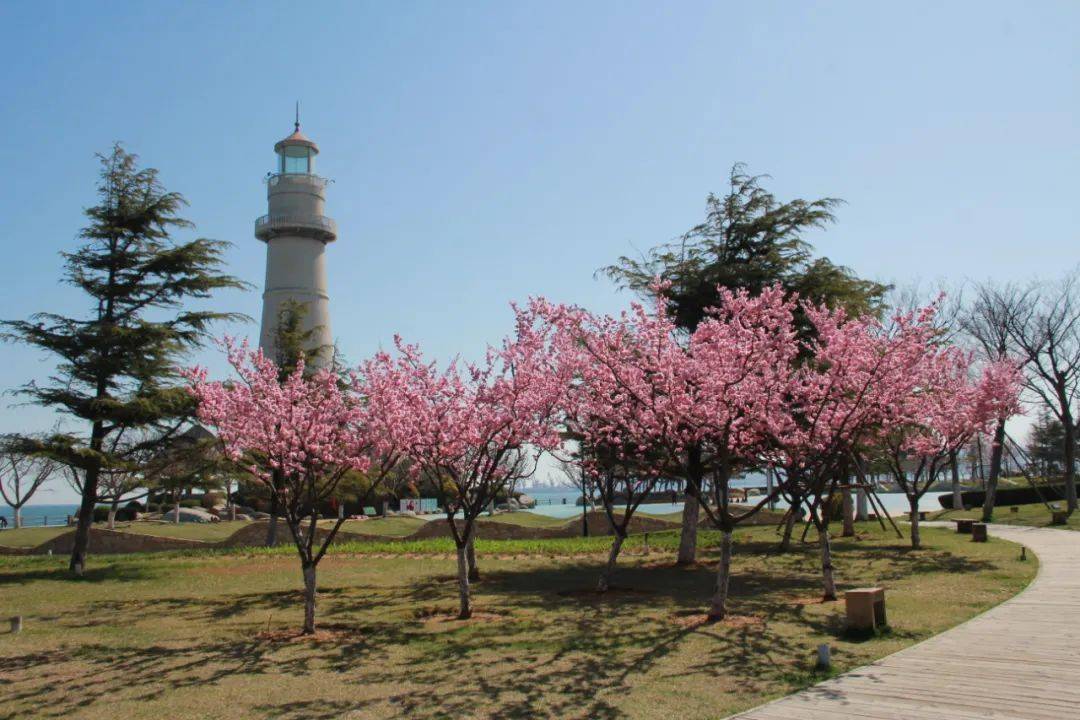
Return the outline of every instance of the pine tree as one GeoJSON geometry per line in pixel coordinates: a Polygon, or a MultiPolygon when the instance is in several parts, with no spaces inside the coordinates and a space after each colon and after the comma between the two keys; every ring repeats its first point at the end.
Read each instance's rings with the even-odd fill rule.
{"type": "Polygon", "coordinates": [[[229,244],[200,238],[183,244],[172,241],[171,233],[193,227],[177,213],[187,204],[183,197],[162,187],[155,169],[139,169],[136,157],[117,144],[101,161],[98,203],[85,211],[90,223],[79,233],[83,244],[73,252],[64,252],[64,281],[85,292],[89,312],[81,318],[42,312],[25,321],[3,321],[4,337],[45,350],[58,357],[55,373],[45,384],[28,383],[19,392],[33,403],[53,409],[85,423],[86,433],[56,433],[40,441],[40,450],[78,471],[84,480],[70,570],[80,576],[84,570],[90,530],[102,471],[124,466],[128,459],[118,453],[145,450],[145,443],[167,443],[193,412],[194,402],[175,375],[183,355],[203,342],[214,321],[240,318],[235,314],[185,308],[187,300],[209,298],[216,289],[246,287],[245,283],[221,271],[223,252],[229,244]],[[149,439],[134,446],[116,440],[135,429],[149,439]]]}
{"type": "Polygon", "coordinates": [[[641,260],[623,256],[616,263],[599,270],[620,286],[647,295],[657,276],[671,285],[664,291],[671,314],[679,326],[692,331],[720,300],[718,288],[745,288],[755,295],[776,283],[810,301],[843,308],[854,315],[878,310],[888,286],[859,278],[849,269],[813,255],[813,247],[802,238],[807,231],[835,222],[833,211],[841,202],[838,198],[824,198],[812,201],[797,199],[782,203],[759,184],[766,176],[748,176],[742,163],[731,169],[728,192],[722,197],[710,194],[706,202],[706,220],[675,240],[652,249],[641,260]]]}

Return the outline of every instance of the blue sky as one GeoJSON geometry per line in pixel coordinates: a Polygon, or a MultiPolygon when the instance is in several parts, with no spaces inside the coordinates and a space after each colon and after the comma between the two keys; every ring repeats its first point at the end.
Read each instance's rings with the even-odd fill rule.
{"type": "MultiPolygon", "coordinates": [[[[61,249],[73,247],[84,207],[94,202],[95,153],[121,140],[191,202],[187,214],[203,236],[232,241],[229,269],[260,289],[221,295],[215,305],[258,318],[265,249],[252,235],[252,220],[266,211],[263,177],[273,166],[272,144],[291,131],[293,101],[301,99],[303,129],[321,145],[319,172],[331,178],[327,212],[339,222],[340,238],[330,249],[329,281],[334,332],[347,356],[359,360],[400,333],[439,356],[472,355],[511,328],[508,301],[536,294],[612,311],[628,300],[593,272],[616,257],[666,241],[701,220],[705,195],[721,190],[733,161],[774,177],[767,185],[780,197],[843,197],[838,224],[811,238],[821,252],[869,277],[896,282],[1051,276],[1080,261],[1077,169],[1080,165],[1080,3],[1037,3],[667,3],[621,2],[77,3],[5,2],[0,8],[6,39],[0,54],[6,172],[0,203],[6,261],[0,269],[0,317],[18,319],[40,310],[76,314],[85,306],[74,290],[58,284],[61,249]]],[[[1,346],[0,389],[10,389],[50,371],[49,360],[20,346],[1,346]]],[[[7,407],[0,407],[0,432],[46,429],[52,417],[39,409],[7,407]]],[[[216,353],[208,351],[197,359],[220,369],[216,353]]],[[[221,330],[258,335],[256,324],[221,330]]]]}

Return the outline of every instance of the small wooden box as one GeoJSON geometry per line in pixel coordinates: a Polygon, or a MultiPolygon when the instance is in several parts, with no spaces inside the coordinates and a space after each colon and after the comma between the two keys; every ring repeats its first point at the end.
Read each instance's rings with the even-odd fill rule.
{"type": "Polygon", "coordinates": [[[887,625],[886,616],[885,593],[884,588],[873,587],[849,590],[845,594],[847,628],[853,630],[875,630],[887,625]]]}
{"type": "Polygon", "coordinates": [[[987,542],[987,525],[984,523],[974,523],[971,528],[972,540],[974,542],[987,542]]]}
{"type": "Polygon", "coordinates": [[[959,519],[955,521],[956,523],[956,532],[962,534],[972,534],[972,527],[975,521],[971,519],[959,519]]]}

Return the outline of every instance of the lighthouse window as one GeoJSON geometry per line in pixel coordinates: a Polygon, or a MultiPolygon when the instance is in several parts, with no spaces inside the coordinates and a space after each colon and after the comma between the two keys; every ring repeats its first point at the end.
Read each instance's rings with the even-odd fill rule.
{"type": "Polygon", "coordinates": [[[302,174],[311,172],[310,164],[309,149],[305,147],[285,147],[282,156],[282,172],[289,174],[302,174]]]}

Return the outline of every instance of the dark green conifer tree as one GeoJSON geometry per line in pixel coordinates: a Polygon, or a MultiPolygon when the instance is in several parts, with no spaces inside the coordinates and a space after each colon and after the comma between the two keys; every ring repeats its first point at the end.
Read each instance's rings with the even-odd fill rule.
{"type": "Polygon", "coordinates": [[[84,424],[85,432],[58,432],[40,441],[40,450],[79,471],[84,481],[70,568],[77,576],[83,573],[101,471],[125,465],[126,457],[116,457],[114,448],[133,446],[114,441],[127,432],[149,438],[138,445],[168,442],[190,416],[195,406],[176,374],[186,352],[204,342],[214,321],[240,318],[236,314],[189,308],[188,301],[209,298],[216,289],[247,287],[242,281],[222,272],[222,254],[228,243],[200,238],[184,243],[174,241],[171,233],[193,227],[177,213],[187,204],[181,195],[164,189],[154,169],[139,169],[136,158],[118,144],[102,159],[97,204],[84,211],[90,222],[79,234],[83,244],[72,252],[64,252],[64,281],[82,290],[88,301],[87,313],[77,318],[42,312],[25,321],[3,321],[4,337],[42,349],[58,357],[55,372],[46,383],[28,383],[19,392],[33,403],[54,409],[84,424]]]}

